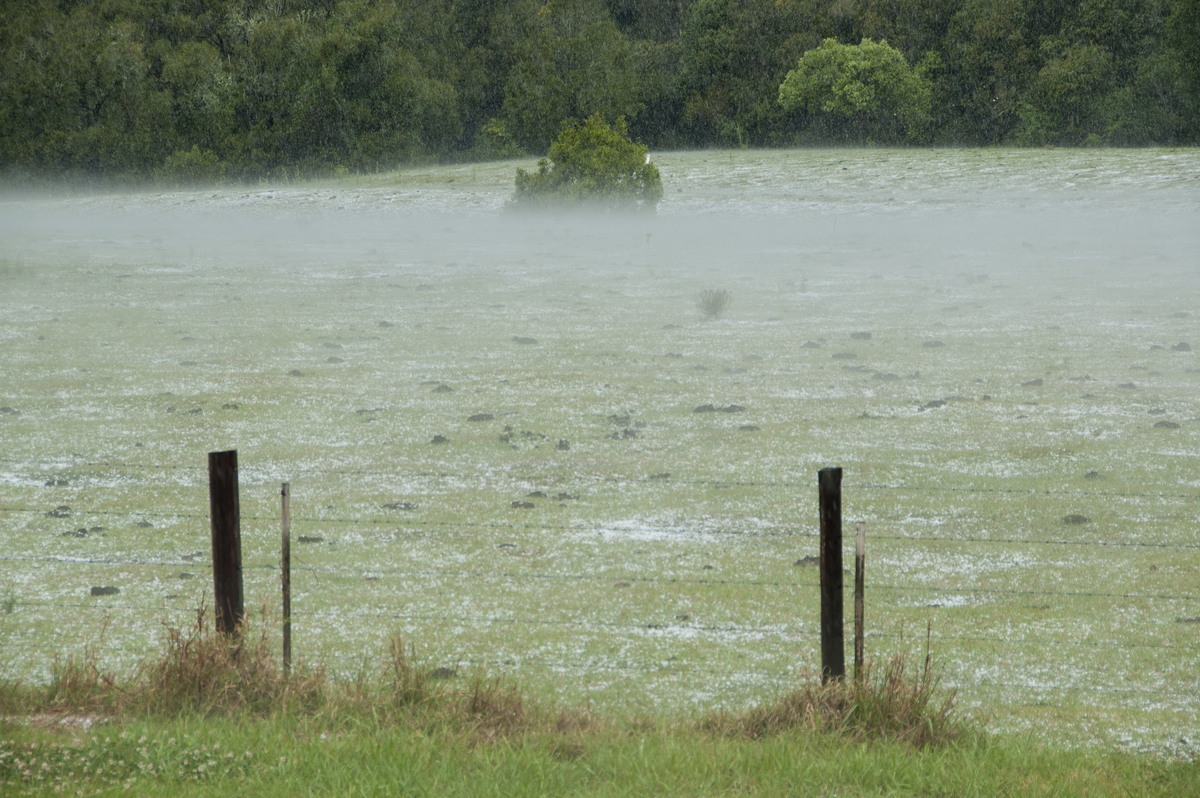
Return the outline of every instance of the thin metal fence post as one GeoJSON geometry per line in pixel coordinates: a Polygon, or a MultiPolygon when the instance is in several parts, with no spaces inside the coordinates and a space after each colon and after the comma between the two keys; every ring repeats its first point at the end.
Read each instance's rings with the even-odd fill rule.
{"type": "Polygon", "coordinates": [[[292,662],[291,596],[290,553],[291,542],[290,531],[290,483],[284,482],[281,488],[282,516],[281,577],[282,601],[283,668],[285,675],[290,675],[292,662]]]}
{"type": "Polygon", "coordinates": [[[865,674],[865,534],[866,524],[858,521],[856,528],[855,580],[854,607],[854,676],[856,681],[861,681],[865,674]]]}

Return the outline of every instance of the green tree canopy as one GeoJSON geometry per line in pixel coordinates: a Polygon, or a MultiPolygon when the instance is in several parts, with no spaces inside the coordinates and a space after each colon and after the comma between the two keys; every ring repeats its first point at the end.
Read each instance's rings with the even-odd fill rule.
{"type": "Polygon", "coordinates": [[[561,132],[551,145],[547,157],[540,159],[536,173],[517,169],[514,205],[518,207],[559,207],[565,203],[621,211],[653,211],[663,194],[658,168],[649,161],[647,147],[630,140],[626,120],[620,116],[611,126],[597,113],[581,123],[572,119],[564,122],[561,132]]]}
{"type": "Polygon", "coordinates": [[[565,118],[624,117],[638,140],[657,148],[863,143],[1184,145],[1200,142],[1200,2],[1196,0],[101,0],[9,0],[0,30],[0,181],[259,179],[390,167],[425,160],[504,157],[546,152],[565,118]]]}
{"type": "Polygon", "coordinates": [[[784,116],[776,100],[779,83],[803,51],[819,41],[802,9],[777,0],[697,0],[689,8],[679,41],[681,50],[678,79],[683,111],[680,124],[693,143],[744,146],[751,143],[777,143],[781,137],[784,116]]]}
{"type": "Polygon", "coordinates": [[[806,112],[815,124],[834,134],[841,129],[845,138],[883,142],[919,139],[924,132],[929,120],[931,99],[931,84],[923,70],[910,67],[901,53],[884,42],[864,41],[858,45],[846,45],[827,38],[818,49],[807,51],[779,87],[778,100],[785,110],[806,112]]]}
{"type": "Polygon", "coordinates": [[[512,63],[504,89],[504,102],[499,120],[506,134],[528,153],[542,151],[554,137],[561,120],[595,112],[611,116],[635,116],[642,108],[638,75],[639,65],[632,47],[597,0],[552,0],[527,10],[527,32],[514,46],[512,63]]]}
{"type": "Polygon", "coordinates": [[[1100,132],[1106,129],[1107,107],[1107,94],[1111,91],[1114,72],[1112,55],[1106,48],[1091,44],[1067,45],[1060,40],[1047,37],[1042,41],[1042,49],[1047,55],[1045,64],[1033,79],[1026,93],[1028,100],[1019,107],[1020,123],[1014,133],[1019,144],[1034,146],[1059,142],[1077,145],[1100,141],[1100,132]]]}

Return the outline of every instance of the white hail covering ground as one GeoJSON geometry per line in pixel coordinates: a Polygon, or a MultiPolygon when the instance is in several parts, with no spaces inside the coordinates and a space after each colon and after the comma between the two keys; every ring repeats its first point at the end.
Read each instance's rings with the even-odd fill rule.
{"type": "Polygon", "coordinates": [[[1200,153],[1193,151],[834,150],[655,153],[666,195],[655,217],[530,216],[505,210],[518,162],[419,169],[334,183],[0,199],[0,665],[8,675],[46,680],[56,659],[93,650],[104,667],[122,671],[159,650],[166,626],[187,626],[210,594],[206,452],[239,449],[247,601],[258,624],[277,624],[279,482],[292,483],[296,651],[339,675],[375,666],[390,634],[410,639],[429,664],[504,674],[545,695],[628,710],[693,712],[762,702],[817,666],[816,538],[816,470],[831,463],[846,468],[846,516],[869,525],[868,651],[924,653],[926,632],[945,681],[998,729],[1033,731],[1055,739],[1195,755],[1200,701],[1193,689],[1200,641],[1200,408],[1200,153]],[[728,288],[734,300],[724,319],[704,321],[695,304],[703,288],[728,288]],[[94,586],[118,586],[119,595],[91,596],[94,586]]]}

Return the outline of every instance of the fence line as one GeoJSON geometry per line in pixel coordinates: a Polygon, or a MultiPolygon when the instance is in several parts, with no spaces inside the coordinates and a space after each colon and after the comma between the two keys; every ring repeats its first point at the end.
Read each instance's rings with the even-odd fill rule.
{"type": "MultiPolygon", "coordinates": [[[[816,628],[797,624],[753,625],[536,618],[504,614],[477,615],[430,612],[341,612],[334,610],[301,610],[297,619],[303,625],[325,621],[366,620],[418,622],[427,624],[550,627],[620,631],[670,630],[704,634],[727,633],[815,638],[820,634],[816,628]]],[[[524,582],[544,581],[617,582],[671,586],[736,586],[816,592],[817,581],[645,576],[617,574],[526,572],[438,568],[344,567],[317,564],[320,555],[305,549],[292,570],[316,579],[304,588],[311,592],[319,589],[322,576],[364,576],[425,577],[524,582]]],[[[535,532],[602,532],[611,526],[582,523],[431,521],[400,515],[394,518],[299,517],[291,523],[309,528],[335,524],[358,528],[495,530],[506,529],[535,532]]],[[[1200,551],[1200,543],[1188,543],[937,535],[911,535],[871,534],[872,545],[987,544],[1013,546],[1057,546],[1166,551],[1200,551]]],[[[959,587],[902,584],[870,584],[869,593],[884,592],[937,595],[1028,596],[1098,600],[1200,602],[1200,595],[1171,593],[959,587]]],[[[939,645],[977,643],[1014,647],[1193,652],[1197,646],[1155,642],[1129,642],[1115,639],[1083,640],[1059,637],[1009,637],[969,634],[930,634],[926,639],[939,645]]],[[[1175,499],[1200,502],[1200,494],[895,485],[845,482],[846,491],[891,491],[927,494],[1061,496],[1102,498],[1175,499]]],[[[585,672],[594,671],[663,672],[755,677],[758,681],[794,681],[795,669],[775,674],[742,669],[724,670],[691,665],[683,661],[626,664],[585,660],[558,662],[516,658],[518,666],[585,672]]],[[[1119,695],[1150,695],[1195,699],[1194,692],[1062,683],[1047,684],[962,679],[943,681],[944,686],[960,690],[1013,690],[1065,694],[1076,692],[1119,695]]],[[[19,606],[46,612],[144,613],[160,616],[199,612],[197,607],[168,604],[165,598],[161,605],[42,600],[18,601],[19,606]]],[[[97,566],[207,568],[208,560],[145,560],[124,558],[47,556],[0,556],[0,563],[51,563],[66,567],[97,566]]],[[[809,491],[813,485],[788,482],[750,482],[672,477],[669,481],[654,477],[626,478],[596,475],[592,481],[625,485],[779,488],[809,491]]],[[[207,522],[211,517],[203,512],[132,512],[112,509],[91,511],[73,506],[70,518],[107,517],[207,522]]],[[[305,470],[306,478],[359,476],[414,477],[463,480],[487,478],[485,474],[351,470],[345,471],[305,470]]],[[[703,529],[705,535],[721,534],[747,538],[817,538],[816,532],[781,526],[749,530],[703,529]]],[[[101,463],[57,465],[53,468],[116,468],[153,471],[189,471],[202,476],[203,467],[101,463]]],[[[28,652],[61,653],[47,645],[4,639],[0,646],[28,652]]],[[[47,516],[46,507],[0,506],[0,513],[47,516]]],[[[149,648],[98,645],[90,650],[145,655],[149,648]]],[[[513,661],[458,658],[462,665],[510,666],[513,661]]],[[[868,641],[906,640],[903,634],[879,631],[865,634],[868,641]]],[[[279,565],[250,562],[241,567],[248,572],[279,572],[279,565]]],[[[557,477],[509,475],[506,479],[532,482],[563,481],[557,477]]],[[[363,662],[363,656],[325,651],[322,658],[363,662]]],[[[242,516],[243,522],[274,526],[278,517],[242,516]]],[[[488,547],[466,553],[473,556],[490,552],[488,547]]],[[[1200,618],[1176,620],[1200,624],[1200,618]]]]}

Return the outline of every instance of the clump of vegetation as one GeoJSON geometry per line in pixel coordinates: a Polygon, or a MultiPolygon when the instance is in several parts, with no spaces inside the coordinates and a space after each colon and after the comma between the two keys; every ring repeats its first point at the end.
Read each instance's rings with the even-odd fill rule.
{"type": "Polygon", "coordinates": [[[265,629],[254,631],[245,624],[237,635],[219,634],[210,628],[203,610],[199,611],[191,629],[168,629],[164,652],[157,658],[143,662],[127,680],[100,668],[98,643],[53,665],[50,682],[40,698],[37,691],[27,691],[7,684],[0,710],[16,711],[65,710],[107,714],[166,715],[193,713],[204,715],[268,714],[318,706],[325,692],[325,676],[317,671],[289,675],[282,670],[265,629]]]}
{"type": "Polygon", "coordinates": [[[132,709],[150,714],[170,715],[185,712],[223,715],[241,713],[262,714],[316,706],[321,702],[325,683],[324,675],[319,672],[289,674],[284,672],[264,628],[256,632],[244,623],[238,635],[224,635],[208,628],[204,613],[200,611],[192,628],[188,630],[169,629],[165,651],[161,657],[144,664],[136,675],[132,687],[121,694],[132,709]]]}
{"type": "Polygon", "coordinates": [[[190,150],[179,150],[166,158],[157,172],[158,177],[165,182],[180,186],[189,186],[220,183],[226,177],[227,166],[212,150],[202,149],[194,144],[190,150]]]}
{"type": "Polygon", "coordinates": [[[895,658],[860,680],[808,686],[757,710],[690,723],[644,718],[623,723],[603,723],[585,710],[554,711],[496,680],[459,681],[457,670],[422,668],[402,641],[392,640],[382,670],[343,683],[279,673],[259,635],[220,636],[199,621],[192,630],[172,634],[161,658],[138,670],[132,682],[119,687],[99,670],[93,653],[60,670],[60,683],[73,685],[71,694],[28,691],[25,704],[12,702],[13,685],[0,682],[0,793],[18,795],[135,793],[170,796],[199,791],[262,794],[336,793],[352,782],[369,794],[401,790],[415,794],[662,794],[791,793],[803,782],[815,793],[873,794],[896,790],[925,794],[1007,794],[1017,783],[1026,794],[1181,795],[1195,784],[1195,763],[1042,748],[1002,738],[988,738],[952,711],[952,697],[941,698],[927,662],[919,674],[910,674],[905,657],[895,658]],[[266,712],[263,697],[285,698],[276,711],[266,712]],[[307,684],[309,701],[287,700],[302,693],[307,684]]]}
{"type": "MultiPolygon", "coordinates": [[[[44,795],[61,793],[79,795],[112,794],[131,791],[137,785],[137,794],[146,794],[147,786],[166,779],[179,791],[180,783],[217,782],[227,780],[234,784],[243,782],[253,773],[255,756],[249,749],[231,750],[229,746],[188,735],[170,736],[163,740],[157,736],[123,729],[115,734],[108,730],[91,732],[86,738],[64,739],[59,735],[24,743],[0,738],[0,789],[12,790],[5,795],[44,795]]],[[[91,726],[68,727],[63,729],[90,731],[91,726]]]]}
{"type": "Polygon", "coordinates": [[[718,319],[726,312],[732,301],[732,293],[727,289],[706,289],[700,293],[697,299],[697,308],[705,319],[718,319]]]}
{"type": "Polygon", "coordinates": [[[886,43],[864,40],[858,45],[843,44],[827,38],[821,46],[804,54],[779,87],[778,101],[786,111],[802,110],[832,138],[840,132],[849,140],[887,142],[919,139],[924,132],[930,120],[932,84],[926,73],[935,67],[933,62],[910,68],[902,53],[886,43]]]}
{"type": "Polygon", "coordinates": [[[618,211],[654,211],[663,193],[659,171],[650,161],[647,147],[630,140],[626,120],[620,116],[611,126],[597,113],[582,123],[572,120],[566,121],[559,135],[550,146],[547,157],[540,159],[536,173],[518,169],[513,204],[518,207],[544,208],[580,205],[618,211]]]}
{"type": "MultiPolygon", "coordinates": [[[[162,655],[144,662],[126,679],[101,668],[98,643],[54,666],[49,686],[39,688],[0,681],[0,726],[5,716],[85,718],[89,724],[189,717],[222,718],[236,720],[279,718],[327,723],[367,719],[383,727],[439,728],[486,741],[535,732],[587,730],[594,725],[590,713],[582,710],[551,710],[501,680],[477,676],[461,679],[457,669],[421,667],[411,647],[398,638],[390,639],[381,671],[364,670],[355,679],[333,682],[318,667],[285,671],[266,629],[243,624],[235,636],[215,632],[200,610],[192,628],[169,630],[162,655]]],[[[3,777],[3,756],[0,752],[0,773],[3,777]]]]}
{"type": "Polygon", "coordinates": [[[754,739],[776,735],[793,729],[840,734],[855,740],[885,740],[901,742],[920,748],[956,743],[970,737],[972,727],[954,711],[954,692],[943,695],[939,692],[939,680],[934,673],[928,658],[917,673],[910,672],[908,655],[897,655],[886,661],[881,669],[869,664],[858,678],[810,684],[784,696],[774,703],[755,708],[741,715],[721,714],[705,722],[705,728],[754,739]]]}

